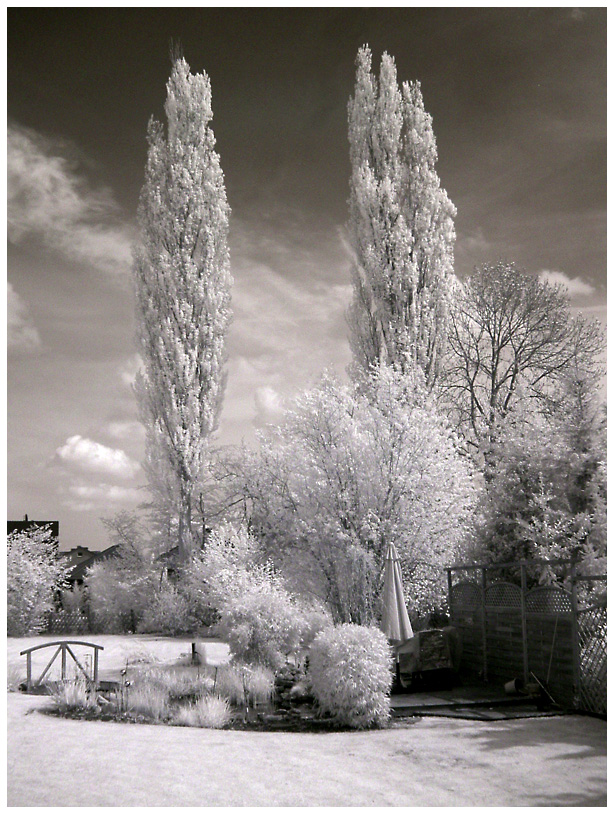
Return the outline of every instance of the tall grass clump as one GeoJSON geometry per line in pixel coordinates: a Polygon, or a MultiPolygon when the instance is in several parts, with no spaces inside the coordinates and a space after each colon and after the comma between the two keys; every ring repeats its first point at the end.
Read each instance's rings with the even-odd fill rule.
{"type": "Polygon", "coordinates": [[[136,677],[134,683],[128,688],[127,699],[127,708],[131,713],[144,716],[157,721],[168,718],[170,709],[170,691],[168,685],[160,677],[157,672],[149,671],[136,677]]]}
{"type": "Polygon", "coordinates": [[[247,696],[249,703],[253,706],[261,704],[265,705],[271,703],[273,697],[275,685],[275,677],[272,670],[264,666],[258,665],[254,665],[246,669],[245,678],[245,687],[247,696]]]}
{"type": "Polygon", "coordinates": [[[358,729],[385,725],[390,715],[390,692],[392,680],[390,647],[384,633],[373,627],[365,627],[351,624],[323,629],[315,638],[309,651],[309,677],[312,692],[322,711],[331,715],[339,724],[358,729]]]}
{"type": "Polygon", "coordinates": [[[222,729],[230,723],[232,716],[230,705],[227,699],[216,695],[208,695],[199,699],[194,703],[179,708],[175,716],[175,723],[179,725],[215,729],[222,729]]]}
{"type": "Polygon", "coordinates": [[[244,666],[236,663],[230,663],[221,666],[217,669],[217,673],[214,679],[214,687],[217,694],[227,699],[232,704],[236,706],[244,706],[246,702],[246,679],[244,666]]]}
{"type": "Polygon", "coordinates": [[[166,691],[171,699],[179,699],[186,696],[200,696],[213,690],[213,679],[208,668],[198,672],[192,669],[178,668],[149,667],[134,674],[134,686],[146,685],[155,687],[166,691]]]}
{"type": "Polygon", "coordinates": [[[7,667],[7,688],[8,692],[14,692],[18,691],[20,683],[25,682],[25,677],[23,674],[23,670],[20,666],[13,664],[9,664],[7,667]]]}
{"type": "Polygon", "coordinates": [[[52,698],[57,708],[60,712],[64,713],[97,708],[97,702],[96,693],[85,678],[81,676],[71,680],[64,680],[55,685],[52,691],[52,698]]]}

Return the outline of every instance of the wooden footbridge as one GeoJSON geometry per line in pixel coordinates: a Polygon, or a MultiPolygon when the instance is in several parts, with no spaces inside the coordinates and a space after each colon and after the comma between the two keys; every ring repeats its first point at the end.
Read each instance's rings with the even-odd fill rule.
{"type": "Polygon", "coordinates": [[[26,655],[27,663],[26,691],[34,693],[43,686],[43,682],[57,658],[61,654],[61,680],[65,681],[67,677],[67,668],[69,656],[86,680],[96,688],[98,684],[98,653],[105,648],[97,644],[76,640],[65,640],[45,643],[21,651],[20,655],[26,655]],[[32,653],[47,648],[57,647],[50,660],[38,679],[33,679],[32,672],[32,653]],[[74,645],[93,649],[93,664],[91,675],[81,663],[73,651],[74,645]]]}

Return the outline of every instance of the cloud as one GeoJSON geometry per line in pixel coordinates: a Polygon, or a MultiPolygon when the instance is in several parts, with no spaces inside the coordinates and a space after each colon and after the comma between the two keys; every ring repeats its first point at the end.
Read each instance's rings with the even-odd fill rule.
{"type": "Polygon", "coordinates": [[[491,245],[484,235],[483,229],[479,227],[469,234],[459,234],[456,243],[456,249],[462,251],[469,253],[476,252],[483,252],[488,251],[491,245]]]}
{"type": "Polygon", "coordinates": [[[347,335],[346,312],[351,299],[350,264],[343,246],[343,234],[338,227],[295,211],[290,207],[289,211],[253,214],[250,221],[233,218],[231,236],[231,263],[234,280],[232,303],[234,314],[228,337],[228,382],[220,425],[220,442],[235,443],[253,438],[254,428],[277,420],[284,399],[313,384],[324,368],[332,368],[342,376],[351,356],[347,335]]]}
{"type": "Polygon", "coordinates": [[[595,287],[579,277],[571,278],[563,272],[555,270],[548,270],[544,269],[539,274],[539,280],[550,283],[554,285],[561,285],[566,289],[570,297],[583,296],[589,296],[595,293],[595,287]]]}
{"type": "Polygon", "coordinates": [[[7,282],[7,345],[9,351],[18,352],[31,352],[37,350],[41,345],[39,333],[32,320],[27,307],[10,282],[7,282]]]}
{"type": "Polygon", "coordinates": [[[256,417],[254,422],[257,426],[261,426],[279,421],[284,411],[283,399],[279,393],[271,386],[261,386],[256,389],[254,396],[256,411],[256,417]]]}
{"type": "Polygon", "coordinates": [[[315,348],[333,339],[337,343],[346,333],[345,314],[351,298],[351,284],[333,284],[319,280],[295,279],[279,272],[267,264],[244,260],[235,264],[235,286],[233,294],[234,320],[230,336],[240,347],[241,355],[256,356],[268,353],[287,355],[292,349],[301,346],[315,348]]]}
{"type": "Polygon", "coordinates": [[[142,366],[142,361],[139,354],[134,354],[123,362],[120,368],[119,373],[121,379],[124,385],[130,388],[134,385],[137,373],[142,366]]]}
{"type": "Polygon", "coordinates": [[[141,422],[132,420],[124,421],[112,421],[108,423],[105,429],[107,435],[111,438],[120,440],[136,438],[142,439],[145,433],[144,428],[141,422]]]}
{"type": "Polygon", "coordinates": [[[130,269],[132,237],[126,227],[118,223],[118,207],[110,190],[105,187],[93,188],[82,173],[76,161],[66,155],[76,152],[71,144],[48,138],[28,128],[10,123],[8,131],[7,174],[8,200],[8,233],[10,241],[17,244],[31,238],[40,239],[45,245],[69,259],[108,273],[125,273],[130,269]]]}
{"type": "Polygon", "coordinates": [[[65,443],[55,451],[55,460],[69,467],[78,471],[104,474],[108,476],[114,476],[126,479],[135,477],[139,471],[140,467],[137,463],[129,458],[123,450],[110,448],[92,440],[78,435],[74,435],[67,439],[65,443]]]}
{"type": "Polygon", "coordinates": [[[108,504],[134,504],[143,499],[143,492],[136,488],[130,488],[103,483],[93,485],[73,485],[68,487],[68,492],[71,497],[63,502],[66,506],[76,511],[90,511],[100,506],[108,507],[108,504]]]}

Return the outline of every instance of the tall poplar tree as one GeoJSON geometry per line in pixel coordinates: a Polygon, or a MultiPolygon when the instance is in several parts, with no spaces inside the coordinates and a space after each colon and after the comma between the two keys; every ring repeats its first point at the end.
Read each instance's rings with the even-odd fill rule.
{"type": "Polygon", "coordinates": [[[348,107],[351,170],[348,229],[355,259],[353,271],[354,297],[349,316],[354,358],[365,370],[378,363],[392,364],[402,370],[414,362],[422,368],[429,386],[436,380],[446,338],[449,279],[453,269],[454,224],[455,208],[442,188],[435,167],[437,152],[431,117],[425,110],[419,82],[405,83],[399,89],[394,58],[384,53],[378,78],[371,72],[372,52],[365,46],[358,51],[355,92],[348,107]]]}
{"type": "Polygon", "coordinates": [[[136,389],[147,438],[145,467],[154,499],[174,514],[180,557],[187,560],[194,546],[193,513],[208,468],[208,440],[218,424],[225,382],[225,338],[230,318],[230,283],[228,236],[229,211],[223,175],[210,122],[212,118],[210,80],[205,73],[193,75],[184,58],[174,60],[165,102],[166,127],[152,118],[148,128],[148,157],[138,213],[142,239],[133,259],[138,347],[144,366],[137,379],[136,389]]]}

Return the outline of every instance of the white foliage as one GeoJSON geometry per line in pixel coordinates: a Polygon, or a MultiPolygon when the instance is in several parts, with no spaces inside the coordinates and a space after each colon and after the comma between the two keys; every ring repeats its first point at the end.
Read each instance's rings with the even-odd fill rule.
{"type": "Polygon", "coordinates": [[[371,52],[365,45],[358,53],[355,93],[349,104],[349,133],[351,166],[349,235],[354,254],[354,299],[350,314],[353,350],[356,361],[366,370],[378,362],[399,365],[402,370],[411,359],[424,370],[429,387],[436,378],[445,342],[450,279],[453,268],[454,224],[455,208],[442,188],[435,167],[437,153],[431,117],[425,110],[419,82],[405,83],[399,89],[394,59],[387,54],[382,56],[379,79],[371,71],[371,52]]]}
{"type": "Polygon", "coordinates": [[[204,74],[192,75],[185,59],[176,60],[168,83],[166,104],[167,132],[153,119],[148,131],[149,147],[145,181],[138,210],[143,244],[135,250],[134,267],[138,346],[145,366],[136,383],[143,422],[147,430],[147,470],[153,494],[178,510],[181,553],[186,557],[191,545],[191,513],[194,494],[206,473],[208,463],[207,440],[216,429],[225,385],[224,344],[230,317],[230,285],[228,238],[229,209],[222,172],[210,123],[212,116],[210,79],[204,74]]]}
{"type": "Polygon", "coordinates": [[[85,581],[91,614],[96,627],[107,633],[133,632],[143,616],[154,600],[159,586],[159,569],[153,564],[153,553],[135,516],[124,511],[112,519],[103,521],[111,533],[113,542],[117,547],[115,555],[94,563],[86,572],[85,581]]]}
{"type": "Polygon", "coordinates": [[[46,612],[53,610],[54,592],[64,587],[64,578],[66,574],[66,564],[57,555],[57,540],[53,539],[50,527],[33,527],[27,531],[11,533],[7,539],[7,616],[8,634],[16,636],[37,633],[44,627],[46,612]]]}
{"type": "Polygon", "coordinates": [[[358,729],[386,725],[390,715],[390,689],[392,682],[392,653],[385,635],[376,628],[345,624],[335,627],[329,627],[317,635],[309,650],[309,678],[311,689],[322,711],[332,716],[338,723],[358,729]]]}
{"type": "Polygon", "coordinates": [[[367,623],[378,617],[385,548],[393,540],[402,559],[409,605],[417,611],[425,600],[423,568],[431,566],[434,572],[453,558],[455,550],[472,525],[475,493],[469,461],[458,454],[455,438],[426,390],[419,373],[402,375],[385,366],[355,386],[341,386],[329,377],[294,401],[282,425],[262,435],[260,450],[244,455],[242,491],[251,502],[253,529],[263,540],[268,554],[294,576],[293,588],[304,593],[314,593],[327,603],[337,620],[367,623]]]}

